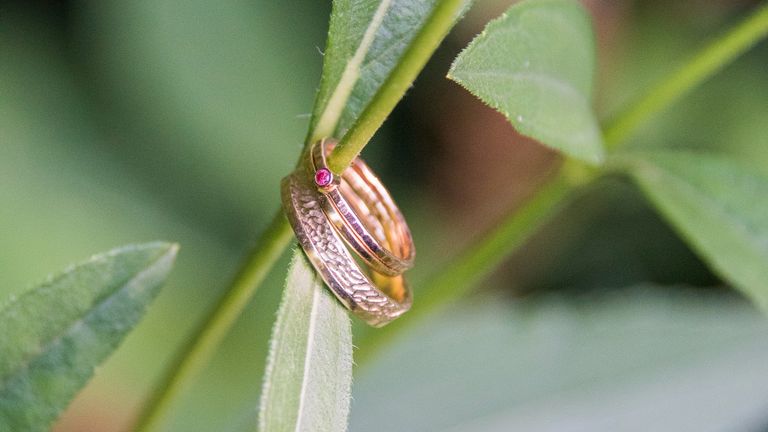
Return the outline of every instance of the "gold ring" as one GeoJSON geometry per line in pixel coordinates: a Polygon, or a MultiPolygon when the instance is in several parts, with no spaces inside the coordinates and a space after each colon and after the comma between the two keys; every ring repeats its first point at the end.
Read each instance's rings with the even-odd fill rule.
{"type": "Polygon", "coordinates": [[[336,143],[330,140],[321,140],[312,146],[307,166],[309,173],[319,190],[327,199],[323,200],[323,208],[328,218],[342,236],[346,242],[371,268],[380,273],[392,276],[400,274],[413,266],[415,250],[411,234],[404,217],[389,192],[369,167],[358,156],[341,177],[333,175],[326,163],[326,155],[331,152],[336,143]]]}
{"type": "Polygon", "coordinates": [[[410,292],[403,275],[389,276],[371,272],[366,274],[348,250],[322,208],[322,202],[325,198],[304,172],[297,171],[283,179],[281,186],[283,206],[301,247],[326,284],[344,305],[370,325],[380,327],[395,319],[409,309],[412,301],[410,292]]]}

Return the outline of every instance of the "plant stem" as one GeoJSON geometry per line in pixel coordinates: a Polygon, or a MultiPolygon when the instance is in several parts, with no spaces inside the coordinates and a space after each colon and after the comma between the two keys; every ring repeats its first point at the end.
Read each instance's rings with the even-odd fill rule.
{"type": "MultiPolygon", "coordinates": [[[[576,185],[595,177],[593,172],[576,182],[569,180],[568,169],[564,169],[521,209],[510,215],[497,227],[472,248],[460,255],[441,273],[426,282],[425,295],[419,299],[419,306],[396,322],[371,334],[357,354],[358,363],[369,357],[373,352],[402,329],[456,300],[512,253],[561,208],[576,185]]],[[[208,361],[216,348],[292,238],[290,227],[280,211],[263,234],[232,285],[178,356],[151,398],[140,418],[138,430],[144,432],[158,429],[167,419],[173,402],[191,383],[208,361]]],[[[653,89],[604,129],[608,148],[616,147],[654,114],[670,105],[687,92],[726,65],[768,33],[768,5],[764,5],[751,16],[698,54],[675,74],[653,89]]],[[[360,152],[396,105],[450,28],[464,4],[464,0],[443,0],[436,8],[405,54],[402,62],[394,70],[357,121],[339,143],[328,161],[333,172],[342,172],[360,152]]]]}
{"type": "Polygon", "coordinates": [[[517,209],[478,242],[453,260],[422,284],[419,290],[424,292],[413,309],[396,321],[367,335],[355,353],[356,364],[360,365],[368,360],[392,337],[418,322],[425,317],[448,306],[468,292],[472,287],[486,276],[560,211],[573,195],[573,193],[582,182],[587,183],[591,181],[591,177],[583,177],[576,183],[567,177],[567,169],[562,169],[521,208],[517,209]]]}
{"type": "Polygon", "coordinates": [[[180,350],[172,364],[148,401],[137,425],[136,431],[162,430],[168,418],[172,404],[191,384],[210,359],[221,341],[249,302],[255,291],[287,247],[293,237],[293,233],[283,213],[279,211],[267,229],[262,234],[257,244],[242,267],[230,288],[225,292],[216,305],[194,333],[187,344],[180,350]]]}
{"type": "MultiPolygon", "coordinates": [[[[467,292],[472,286],[491,271],[561,209],[570,193],[579,185],[588,183],[604,172],[590,169],[572,161],[567,161],[554,178],[525,206],[509,215],[499,226],[488,234],[474,247],[461,254],[441,271],[426,281],[423,287],[425,295],[418,299],[418,306],[395,322],[380,330],[369,333],[355,354],[356,364],[360,365],[371,358],[383,345],[397,334],[430,314],[447,306],[467,292]]],[[[610,148],[617,148],[643,123],[647,121],[656,113],[668,107],[689,91],[734,60],[768,33],[768,2],[746,19],[696,55],[676,73],[653,88],[614,121],[603,128],[606,145],[610,148]]]]}
{"type": "Polygon", "coordinates": [[[333,135],[351,94],[360,76],[360,69],[375,37],[376,33],[380,27],[391,5],[391,0],[381,0],[368,26],[356,51],[347,63],[336,87],[327,102],[312,134],[309,143],[314,142],[333,135]]]}
{"type": "MultiPolygon", "coordinates": [[[[160,430],[167,420],[174,402],[192,382],[210,359],[219,344],[249,301],[255,291],[293,238],[291,228],[280,210],[241,268],[239,275],[192,337],[187,345],[183,347],[149,400],[139,419],[137,431],[145,432],[160,430]]],[[[404,94],[450,29],[464,6],[467,0],[443,0],[436,7],[405,53],[401,62],[397,65],[354,125],[329,157],[329,163],[336,172],[342,172],[356,157],[404,94]]]]}
{"type": "Polygon", "coordinates": [[[383,123],[411,85],[430,57],[451,28],[465,4],[467,0],[443,0],[438,4],[401,59],[360,116],[341,140],[328,159],[329,168],[337,174],[341,174],[360,152],[383,123]]]}
{"type": "Polygon", "coordinates": [[[689,91],[702,83],[742,54],[768,34],[768,3],[765,3],[735,27],[700,51],[678,70],[652,89],[604,128],[605,143],[608,148],[613,148],[634,133],[637,128],[656,114],[674,103],[689,91]]]}

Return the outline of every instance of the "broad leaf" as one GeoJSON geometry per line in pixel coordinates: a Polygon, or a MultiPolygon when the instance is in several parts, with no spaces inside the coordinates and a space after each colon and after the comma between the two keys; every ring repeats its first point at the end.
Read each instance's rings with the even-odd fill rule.
{"type": "Polygon", "coordinates": [[[315,138],[334,134],[338,137],[352,125],[397,64],[411,42],[439,2],[438,0],[334,0],[324,59],[323,72],[310,128],[315,138]]]}
{"type": "Polygon", "coordinates": [[[741,290],[763,309],[768,310],[768,179],[745,165],[722,157],[685,152],[659,151],[639,153],[626,157],[632,174],[646,194],[655,205],[712,268],[735,287],[741,290]]]}
{"type": "Polygon", "coordinates": [[[456,59],[447,77],[458,83],[505,116],[520,133],[533,138],[572,157],[592,163],[600,162],[604,156],[600,129],[591,105],[595,63],[595,47],[589,15],[575,0],[527,0],[513,6],[502,16],[490,22],[482,33],[474,39],[456,59]]]}
{"type": "Polygon", "coordinates": [[[290,267],[283,298],[273,332],[267,369],[262,394],[259,420],[260,432],[290,431],[337,432],[346,430],[349,409],[352,372],[352,345],[351,324],[347,312],[332,295],[306,260],[301,251],[296,250],[290,267]]]}
{"type": "Polygon", "coordinates": [[[163,243],[153,243],[143,245],[123,247],[95,257],[84,263],[73,267],[13,300],[0,310],[0,431],[45,431],[93,374],[95,368],[115,350],[125,336],[141,318],[148,304],[153,300],[171,268],[177,252],[177,246],[163,243]]]}
{"type": "Polygon", "coordinates": [[[699,432],[764,430],[768,380],[768,322],[743,303],[708,292],[680,287],[614,289],[615,295],[589,295],[576,302],[565,302],[563,296],[538,297],[530,301],[482,297],[422,322],[370,364],[355,382],[350,430],[370,432],[411,431],[478,432],[535,431],[561,432],[588,431],[695,431],[699,432]]]}

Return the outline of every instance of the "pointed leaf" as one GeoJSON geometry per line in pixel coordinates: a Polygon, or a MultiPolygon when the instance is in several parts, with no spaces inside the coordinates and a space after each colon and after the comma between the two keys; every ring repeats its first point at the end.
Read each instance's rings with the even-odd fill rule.
{"type": "Polygon", "coordinates": [[[439,0],[334,0],[324,60],[323,71],[310,129],[316,138],[332,135],[341,136],[359,116],[400,60],[411,42],[422,27],[438,4],[439,0]]]}
{"type": "Polygon", "coordinates": [[[141,318],[147,306],[154,298],[170,270],[177,252],[177,245],[163,243],[153,243],[126,247],[95,256],[86,262],[71,268],[10,302],[0,312],[0,431],[45,431],[94,373],[94,369],[114,351],[125,336],[141,318]]]}
{"type": "Polygon", "coordinates": [[[351,324],[347,312],[332,295],[306,260],[301,251],[296,250],[290,268],[282,301],[273,331],[270,352],[263,390],[259,418],[260,432],[290,431],[337,432],[346,431],[349,410],[352,373],[352,345],[351,324]]]}
{"type": "Polygon", "coordinates": [[[513,6],[503,15],[490,23],[456,59],[450,70],[448,77],[458,83],[505,116],[521,134],[531,137],[572,157],[592,163],[600,162],[603,157],[603,147],[599,125],[591,107],[591,102],[595,65],[595,47],[589,15],[578,2],[571,0],[527,0],[513,6]]]}
{"type": "Polygon", "coordinates": [[[717,156],[684,152],[656,151],[635,154],[626,158],[632,174],[651,201],[714,270],[743,292],[762,308],[768,311],[768,179],[744,164],[717,156]]]}

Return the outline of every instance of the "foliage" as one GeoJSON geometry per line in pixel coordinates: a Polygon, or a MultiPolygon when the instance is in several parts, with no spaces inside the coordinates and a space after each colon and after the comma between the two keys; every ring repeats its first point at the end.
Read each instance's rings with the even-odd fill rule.
{"type": "Polygon", "coordinates": [[[529,430],[592,430],[607,431],[740,430],[744,425],[758,427],[764,420],[766,375],[768,356],[767,321],[759,314],[737,301],[725,301],[713,292],[703,295],[691,287],[640,285],[618,292],[582,296],[577,301],[553,295],[513,302],[492,295],[426,322],[372,361],[355,381],[354,405],[350,420],[350,430],[372,432],[399,430],[443,430],[451,432],[529,430]],[[403,406],[420,407],[416,410],[397,410],[403,406]]]}
{"type": "Polygon", "coordinates": [[[96,256],[81,264],[70,268],[10,302],[0,312],[0,321],[3,325],[3,336],[0,342],[0,429],[34,431],[47,429],[94,373],[94,369],[112,353],[130,330],[137,324],[156,295],[169,272],[176,256],[177,246],[162,242],[121,248],[96,256]]]}
{"type": "MultiPolygon", "coordinates": [[[[412,311],[395,323],[362,339],[358,358],[368,362],[388,340],[462,297],[478,282],[598,180],[616,174],[633,178],[657,209],[713,270],[763,308],[767,307],[768,216],[762,203],[768,202],[768,180],[727,156],[664,150],[622,149],[639,127],[726,66],[768,34],[768,4],[704,48],[601,126],[592,104],[596,62],[593,31],[588,13],[574,0],[524,0],[493,21],[455,59],[447,75],[504,116],[516,130],[561,153],[563,165],[529,201],[427,279],[412,311]]],[[[45,429],[135,325],[168,272],[176,252],[175,245],[153,244],[119,250],[96,258],[21,296],[0,312],[4,332],[0,345],[0,429],[45,429]]],[[[465,0],[337,0],[333,3],[319,87],[304,144],[332,134],[341,141],[329,162],[339,172],[367,145],[468,5],[465,0]]],[[[264,379],[259,423],[262,430],[345,430],[350,398],[352,340],[348,315],[321,284],[298,251],[292,259],[270,345],[269,362],[264,379]]],[[[140,430],[164,430],[178,414],[176,403],[189,392],[290,242],[292,233],[279,212],[246,260],[240,272],[173,361],[139,420],[140,430]]],[[[271,143],[290,140],[288,134],[270,133],[263,151],[269,161],[265,176],[228,178],[223,171],[248,171],[251,134],[269,127],[270,102],[258,116],[258,127],[242,112],[229,137],[240,144],[222,152],[196,136],[231,127],[228,105],[201,108],[187,126],[204,129],[204,120],[215,119],[210,131],[170,134],[179,142],[193,141],[190,152],[197,158],[169,168],[160,162],[154,169],[163,176],[167,169],[184,172],[184,163],[205,165],[200,201],[185,209],[184,227],[191,220],[204,225],[220,219],[219,203],[250,201],[254,183],[270,184],[256,194],[261,205],[289,165],[273,152],[290,155],[291,149],[271,143]]],[[[248,52],[225,24],[232,18],[248,29],[248,15],[233,6],[211,19],[219,44],[191,44],[169,61],[151,40],[145,46],[156,62],[183,63],[192,71],[205,61],[195,57],[197,50],[238,61],[248,52]]],[[[162,106],[185,108],[186,88],[197,88],[191,97],[203,99],[210,81],[236,101],[252,77],[223,68],[234,75],[217,83],[218,72],[206,69],[206,86],[182,74],[180,91],[153,95],[155,103],[132,107],[154,118],[164,118],[162,106]]],[[[173,46],[190,27],[179,23],[206,17],[203,6],[192,5],[178,16],[157,6],[122,5],[113,7],[125,31],[155,13],[168,19],[156,39],[173,46]]],[[[10,143],[29,135],[58,144],[21,115],[9,118],[0,132],[10,143]]],[[[227,428],[252,427],[253,402],[247,399],[240,408],[222,401],[218,411],[230,410],[240,417],[227,428]]],[[[26,83],[26,72],[45,69],[22,61],[18,72],[0,69],[1,82],[26,83]]],[[[51,112],[45,102],[32,104],[55,124],[63,113],[74,118],[83,113],[66,105],[51,112]]],[[[168,155],[179,156],[161,145],[166,137],[158,133],[158,150],[141,162],[149,166],[168,155]]],[[[26,151],[9,146],[1,163],[25,160],[26,151]]],[[[115,71],[131,61],[130,50],[112,58],[115,71]]],[[[82,130],[62,127],[67,141],[80,141],[82,130]]],[[[493,429],[493,421],[466,424],[467,430],[493,429]]],[[[98,181],[76,187],[81,195],[98,189],[98,181]]],[[[278,58],[291,52],[270,41],[270,48],[278,58]]],[[[278,85],[274,96],[288,94],[290,85],[278,85]]],[[[140,187],[114,182],[137,196],[140,187]]],[[[196,268],[217,267],[205,256],[196,268]]],[[[203,248],[212,246],[209,241],[189,235],[203,248]]],[[[91,12],[98,15],[111,6],[94,6],[91,12]]],[[[247,63],[255,74],[261,62],[247,63]]],[[[270,26],[270,18],[259,17],[263,26],[270,26]]],[[[205,430],[192,419],[185,424],[205,430]]],[[[22,60],[26,53],[7,51],[22,60]]],[[[104,178],[120,175],[105,169],[104,178]]],[[[56,194],[42,191],[52,201],[56,194]]]]}
{"type": "Polygon", "coordinates": [[[311,141],[328,136],[342,136],[357,119],[402,57],[406,49],[433,10],[438,1],[432,0],[411,1],[405,0],[363,1],[342,0],[333,2],[326,47],[324,54],[323,70],[310,129],[313,133],[311,141]]]}
{"type": "Polygon", "coordinates": [[[577,3],[570,0],[525,1],[512,7],[499,18],[489,23],[483,32],[457,57],[450,70],[448,76],[504,115],[519,132],[575,158],[592,163],[602,162],[603,154],[601,132],[591,105],[595,63],[594,38],[588,13],[577,3]]]}
{"type": "Polygon", "coordinates": [[[259,425],[261,431],[337,431],[346,429],[350,400],[350,391],[352,376],[352,336],[349,316],[325,287],[300,250],[294,252],[274,329],[262,395],[259,425]]]}
{"type": "Polygon", "coordinates": [[[683,152],[657,151],[640,153],[625,157],[628,167],[644,191],[657,207],[714,269],[747,295],[759,306],[765,310],[768,306],[768,265],[768,207],[758,204],[768,202],[768,179],[747,164],[737,162],[722,156],[683,152]]]}

